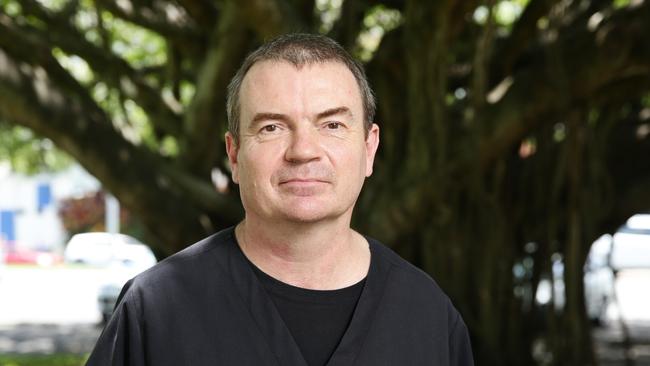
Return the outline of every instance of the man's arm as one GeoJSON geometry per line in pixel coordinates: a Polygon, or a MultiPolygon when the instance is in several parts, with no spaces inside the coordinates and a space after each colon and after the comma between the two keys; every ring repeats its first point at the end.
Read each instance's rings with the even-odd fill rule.
{"type": "Polygon", "coordinates": [[[86,364],[88,366],[118,365],[141,366],[146,365],[143,344],[143,339],[141,319],[141,314],[138,303],[131,289],[132,279],[123,288],[121,292],[113,315],[100,336],[86,364]]]}
{"type": "Polygon", "coordinates": [[[473,366],[474,364],[471,344],[467,328],[461,316],[457,313],[456,319],[449,335],[450,359],[450,366],[473,366]]]}

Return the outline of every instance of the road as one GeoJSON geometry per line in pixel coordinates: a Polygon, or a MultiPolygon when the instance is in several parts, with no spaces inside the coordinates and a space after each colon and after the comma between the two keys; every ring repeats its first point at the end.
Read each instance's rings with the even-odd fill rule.
{"type": "Polygon", "coordinates": [[[54,266],[50,267],[22,266],[7,266],[0,274],[0,353],[53,353],[57,352],[88,353],[102,330],[99,324],[101,318],[97,305],[96,295],[98,288],[107,275],[103,270],[95,268],[54,266]]]}
{"type": "Polygon", "coordinates": [[[66,267],[58,266],[48,267],[26,266],[7,266],[0,278],[0,326],[24,323],[66,324],[95,323],[100,320],[100,314],[96,302],[96,296],[99,285],[106,275],[101,269],[82,267],[66,267]]]}
{"type": "Polygon", "coordinates": [[[628,357],[629,365],[640,366],[650,366],[650,269],[627,269],[618,273],[615,286],[616,300],[608,307],[606,327],[595,329],[593,335],[597,345],[596,353],[603,366],[616,366],[626,364],[621,361],[628,357]]]}

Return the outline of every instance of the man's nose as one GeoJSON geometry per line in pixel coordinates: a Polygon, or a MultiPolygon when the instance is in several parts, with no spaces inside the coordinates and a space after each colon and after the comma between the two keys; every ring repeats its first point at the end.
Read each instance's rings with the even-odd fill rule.
{"type": "Polygon", "coordinates": [[[303,127],[299,127],[292,131],[288,147],[285,153],[285,158],[287,161],[297,163],[306,162],[320,158],[321,149],[318,130],[312,126],[305,126],[303,127]]]}

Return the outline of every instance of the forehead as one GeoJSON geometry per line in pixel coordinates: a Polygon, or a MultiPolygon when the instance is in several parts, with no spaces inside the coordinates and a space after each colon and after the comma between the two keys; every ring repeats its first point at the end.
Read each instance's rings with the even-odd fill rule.
{"type": "Polygon", "coordinates": [[[255,113],[264,112],[291,114],[315,114],[334,107],[346,107],[351,110],[355,118],[362,118],[362,104],[360,90],[355,78],[346,65],[336,61],[310,64],[297,67],[290,63],[282,61],[262,61],[253,65],[244,78],[240,91],[240,102],[242,117],[242,123],[247,123],[251,115],[255,113]]]}

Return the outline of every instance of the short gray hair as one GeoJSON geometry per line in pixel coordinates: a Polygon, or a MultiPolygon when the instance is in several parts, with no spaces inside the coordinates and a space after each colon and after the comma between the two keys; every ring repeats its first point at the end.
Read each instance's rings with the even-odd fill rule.
{"type": "Polygon", "coordinates": [[[240,103],[239,94],[244,77],[253,65],[262,61],[284,61],[290,63],[298,68],[307,65],[332,61],[342,63],[351,71],[357,82],[361,95],[364,111],[364,127],[367,134],[372,124],[376,109],[375,97],[367,79],[365,72],[361,64],[350,56],[337,42],[325,36],[312,34],[294,33],[280,36],[263,45],[248,55],[228,86],[227,103],[228,128],[237,144],[239,140],[240,118],[240,103]]]}

